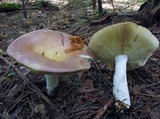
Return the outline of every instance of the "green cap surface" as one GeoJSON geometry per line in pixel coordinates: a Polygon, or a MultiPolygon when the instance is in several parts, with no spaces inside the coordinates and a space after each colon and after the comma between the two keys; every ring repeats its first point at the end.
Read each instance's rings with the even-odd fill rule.
{"type": "Polygon", "coordinates": [[[144,65],[154,50],[159,47],[159,42],[157,38],[147,29],[134,23],[130,22],[126,22],[124,23],[119,23],[114,25],[108,26],[100,30],[94,34],[91,38],[88,46],[89,48],[97,57],[98,58],[106,63],[113,65],[115,56],[120,55],[127,55],[129,60],[128,61],[128,69],[133,69],[138,68],[144,65]]]}

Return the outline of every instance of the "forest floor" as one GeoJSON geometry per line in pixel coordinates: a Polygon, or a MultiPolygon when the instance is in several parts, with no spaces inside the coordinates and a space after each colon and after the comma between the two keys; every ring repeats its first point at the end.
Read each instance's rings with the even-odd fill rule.
{"type": "MultiPolygon", "coordinates": [[[[46,93],[44,75],[34,73],[29,70],[15,61],[11,57],[7,55],[6,50],[9,45],[13,40],[22,35],[31,31],[39,29],[49,29],[62,31],[74,35],[78,35],[82,37],[86,45],[87,45],[90,38],[95,32],[109,25],[121,22],[130,21],[142,25],[140,21],[132,16],[134,11],[117,15],[110,13],[105,22],[102,20],[95,21],[96,16],[86,5],[85,1],[79,0],[79,3],[68,4],[64,6],[61,6],[60,11],[43,9],[37,10],[27,10],[27,19],[24,18],[22,10],[11,13],[0,13],[0,118],[3,119],[160,119],[160,46],[152,55],[144,66],[138,69],[127,72],[127,75],[132,107],[127,110],[120,110],[115,108],[115,100],[113,99],[112,88],[112,80],[114,72],[109,70],[108,66],[98,60],[93,61],[91,68],[83,73],[68,77],[64,77],[60,79],[59,85],[56,89],[54,97],[48,97],[46,93]]],[[[147,27],[160,41],[160,24],[155,22],[152,26],[147,27]]],[[[109,14],[105,14],[101,17],[105,17],[109,14]]]]}

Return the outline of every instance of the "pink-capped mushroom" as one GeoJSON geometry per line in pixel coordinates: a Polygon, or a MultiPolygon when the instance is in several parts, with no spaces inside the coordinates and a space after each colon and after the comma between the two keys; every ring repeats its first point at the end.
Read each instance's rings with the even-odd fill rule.
{"type": "Polygon", "coordinates": [[[84,44],[82,40],[79,36],[72,36],[68,34],[59,31],[47,30],[38,30],[23,35],[14,40],[9,46],[7,50],[7,53],[20,63],[24,65],[34,71],[45,73],[46,81],[46,86],[48,95],[52,95],[55,88],[58,84],[59,80],[59,75],[67,73],[68,74],[81,71],[86,70],[90,68],[90,63],[91,53],[88,49],[84,44]]]}

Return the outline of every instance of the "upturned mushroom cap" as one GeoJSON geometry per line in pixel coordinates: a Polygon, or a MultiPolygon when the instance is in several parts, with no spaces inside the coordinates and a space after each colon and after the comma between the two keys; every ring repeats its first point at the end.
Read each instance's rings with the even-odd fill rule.
{"type": "Polygon", "coordinates": [[[80,38],[81,37],[72,36],[62,32],[49,30],[38,30],[23,35],[13,41],[9,46],[7,50],[7,53],[17,60],[20,63],[34,70],[35,71],[40,71],[48,73],[53,73],[51,72],[58,73],[75,72],[90,68],[90,61],[86,58],[80,56],[83,55],[89,55],[89,52],[87,48],[82,42],[80,38]]]}
{"type": "Polygon", "coordinates": [[[91,38],[88,46],[91,51],[96,54],[97,57],[107,63],[114,65],[114,60],[115,56],[120,55],[127,55],[129,60],[128,61],[128,69],[133,69],[138,68],[144,65],[151,54],[159,45],[159,42],[157,38],[147,29],[134,23],[130,22],[125,22],[127,23],[121,23],[113,25],[106,27],[99,31],[94,34],[91,38]]]}

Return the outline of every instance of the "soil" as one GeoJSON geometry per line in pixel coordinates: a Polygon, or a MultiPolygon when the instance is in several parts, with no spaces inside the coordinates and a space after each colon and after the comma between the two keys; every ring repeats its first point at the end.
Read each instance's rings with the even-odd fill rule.
{"type": "MultiPolygon", "coordinates": [[[[74,35],[78,35],[82,37],[86,45],[87,45],[91,36],[100,29],[112,24],[129,21],[142,25],[140,20],[134,17],[134,14],[130,15],[129,13],[125,14],[112,15],[104,22],[98,22],[99,19],[106,17],[107,13],[104,14],[101,18],[96,16],[96,13],[90,12],[84,1],[79,0],[79,4],[68,4],[64,6],[59,6],[61,11],[43,9],[33,10],[27,10],[28,17],[25,19],[23,15],[23,10],[17,11],[10,13],[0,13],[0,118],[5,119],[160,119],[160,47],[155,51],[144,66],[138,69],[130,71],[127,71],[128,82],[132,105],[130,109],[120,109],[115,106],[116,102],[121,103],[114,100],[112,92],[112,80],[114,72],[109,69],[109,66],[98,60],[93,61],[91,68],[87,71],[67,77],[61,77],[59,84],[56,88],[54,97],[49,97],[46,93],[44,75],[32,72],[30,70],[18,63],[6,53],[6,49],[13,40],[26,33],[39,29],[48,29],[62,31],[74,35]],[[92,23],[96,18],[97,24],[92,24],[92,23]]],[[[160,24],[157,20],[152,26],[146,26],[160,41],[160,24]]]]}

